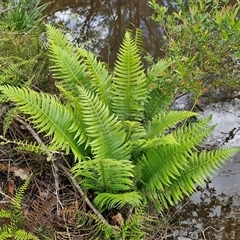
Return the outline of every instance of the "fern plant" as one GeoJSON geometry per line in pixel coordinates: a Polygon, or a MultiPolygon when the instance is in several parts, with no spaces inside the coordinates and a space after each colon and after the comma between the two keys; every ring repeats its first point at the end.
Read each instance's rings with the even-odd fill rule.
{"type": "Polygon", "coordinates": [[[29,184],[31,179],[31,174],[20,188],[14,197],[11,204],[12,204],[11,209],[7,209],[7,210],[4,209],[0,210],[0,221],[2,224],[2,226],[0,226],[0,239],[5,240],[9,239],[24,240],[38,240],[39,238],[33,234],[21,228],[23,226],[24,218],[21,208],[23,196],[29,184]]]}
{"type": "MultiPolygon", "coordinates": [[[[175,111],[167,110],[172,98],[173,86],[167,84],[164,77],[163,71],[168,68],[169,62],[162,60],[158,62],[145,71],[141,60],[139,48],[139,37],[135,38],[128,30],[125,34],[124,39],[119,51],[113,72],[109,71],[104,63],[100,62],[93,54],[68,42],[64,35],[58,30],[47,24],[49,55],[52,62],[51,68],[53,75],[57,80],[56,85],[61,93],[60,97],[50,94],[34,91],[29,88],[23,88],[6,85],[0,86],[2,93],[14,102],[19,111],[25,114],[35,127],[48,136],[52,135],[52,140],[49,144],[49,149],[68,153],[72,152],[76,161],[72,169],[73,174],[85,190],[93,192],[93,201],[100,212],[114,208],[120,211],[128,206],[137,209],[149,201],[153,202],[159,211],[176,204],[186,195],[192,194],[196,188],[196,184],[203,184],[204,180],[229,157],[238,152],[239,148],[223,148],[210,151],[198,151],[197,147],[201,145],[215,127],[210,125],[211,117],[200,118],[193,124],[184,124],[188,119],[198,114],[188,111],[175,111]]],[[[123,225],[125,230],[129,231],[129,228],[123,225]]],[[[132,235],[128,232],[128,236],[132,235]]]]}

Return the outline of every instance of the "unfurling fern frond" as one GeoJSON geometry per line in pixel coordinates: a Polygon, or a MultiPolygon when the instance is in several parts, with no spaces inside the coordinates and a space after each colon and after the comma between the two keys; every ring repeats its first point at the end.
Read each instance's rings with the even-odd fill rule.
{"type": "Polygon", "coordinates": [[[99,100],[98,96],[80,87],[78,89],[80,102],[82,107],[83,120],[87,126],[86,131],[88,136],[91,140],[90,144],[95,158],[100,159],[108,158],[115,159],[129,159],[130,155],[130,147],[128,143],[125,143],[125,139],[126,135],[121,123],[116,116],[110,115],[108,107],[101,101],[99,100]]]}
{"type": "Polygon", "coordinates": [[[122,119],[127,120],[131,120],[138,119],[142,117],[142,105],[146,98],[146,90],[147,92],[146,83],[146,77],[143,71],[143,66],[141,62],[141,58],[138,52],[136,44],[130,33],[126,32],[124,39],[119,51],[118,56],[114,70],[115,70],[113,79],[112,88],[112,109],[114,113],[122,119]]]}
{"type": "Polygon", "coordinates": [[[61,102],[55,97],[47,94],[39,93],[33,91],[29,89],[6,86],[0,86],[0,90],[9,98],[16,103],[17,106],[20,111],[31,116],[29,119],[39,130],[39,132],[46,132],[47,137],[48,136],[53,134],[52,143],[57,147],[55,148],[64,149],[68,154],[71,149],[75,156],[75,157],[80,159],[84,158],[84,154],[85,153],[81,152],[81,147],[78,139],[75,139],[75,132],[69,132],[69,128],[74,120],[74,116],[71,108],[69,108],[61,104],[61,102]]]}

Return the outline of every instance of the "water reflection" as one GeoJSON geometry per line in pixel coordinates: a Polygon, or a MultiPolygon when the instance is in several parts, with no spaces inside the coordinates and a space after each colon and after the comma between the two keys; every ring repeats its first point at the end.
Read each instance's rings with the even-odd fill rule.
{"type": "Polygon", "coordinates": [[[151,20],[151,16],[152,12],[146,0],[87,0],[83,1],[68,1],[68,8],[58,11],[57,10],[62,9],[62,1],[57,1],[46,11],[55,12],[48,17],[48,21],[61,24],[67,28],[68,32],[68,37],[79,44],[84,43],[88,49],[98,54],[102,59],[104,61],[112,64],[115,59],[118,48],[121,42],[126,29],[133,29],[133,26],[140,28],[143,32],[145,48],[153,57],[158,57],[163,53],[160,49],[162,44],[161,35],[161,30],[155,22],[151,20]]]}
{"type": "MultiPolygon", "coordinates": [[[[216,172],[211,181],[208,182],[204,188],[200,188],[190,199],[186,199],[182,204],[178,206],[178,212],[175,217],[175,221],[176,226],[182,226],[179,230],[175,232],[175,236],[180,236],[187,237],[191,239],[226,240],[235,239],[239,239],[240,233],[240,154],[237,154],[223,166],[220,170],[216,172]]],[[[217,124],[215,130],[206,143],[206,148],[212,148],[220,146],[240,146],[240,92],[232,89],[214,89],[214,91],[210,92],[204,97],[201,98],[201,106],[203,110],[202,115],[212,115],[212,124],[217,124]]],[[[177,101],[175,108],[188,107],[189,96],[185,96],[177,101]]]]}

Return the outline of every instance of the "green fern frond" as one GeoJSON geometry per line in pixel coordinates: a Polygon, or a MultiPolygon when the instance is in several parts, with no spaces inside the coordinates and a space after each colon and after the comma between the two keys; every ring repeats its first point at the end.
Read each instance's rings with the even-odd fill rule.
{"type": "MultiPolygon", "coordinates": [[[[41,155],[46,153],[45,149],[43,149],[43,147],[39,145],[35,142],[32,142],[17,140],[18,141],[6,139],[4,136],[0,135],[0,140],[3,140],[0,143],[2,145],[12,144],[16,145],[15,149],[17,150],[31,152],[41,155]]],[[[55,150],[54,145],[52,148],[49,144],[47,147],[47,150],[50,152],[54,152],[56,149],[55,150]]]]}
{"type": "Polygon", "coordinates": [[[134,165],[128,160],[103,159],[95,159],[93,160],[84,161],[77,163],[72,169],[72,173],[73,171],[75,177],[82,176],[85,178],[80,179],[80,184],[84,186],[85,188],[94,190],[98,193],[108,192],[115,193],[121,191],[125,191],[130,190],[133,185],[133,171],[134,165]]]}
{"type": "Polygon", "coordinates": [[[138,50],[140,54],[144,52],[143,38],[142,31],[141,29],[137,28],[134,26],[133,25],[134,29],[135,30],[128,29],[129,33],[133,36],[134,36],[134,40],[138,50]]]}
{"type": "Polygon", "coordinates": [[[118,194],[108,193],[102,193],[98,194],[96,198],[94,200],[94,204],[96,205],[100,212],[105,211],[103,210],[115,208],[119,209],[123,208],[127,204],[131,206],[137,206],[141,205],[142,198],[140,194],[138,192],[134,191],[135,192],[116,193],[118,194]]]}
{"type": "Polygon", "coordinates": [[[7,57],[5,58],[1,58],[0,61],[1,67],[2,65],[0,76],[0,83],[15,85],[19,85],[21,83],[20,79],[22,78],[26,78],[28,73],[31,71],[27,69],[31,66],[32,68],[32,66],[35,61],[37,57],[30,59],[26,60],[22,58],[18,57],[7,57]]]}
{"type": "Polygon", "coordinates": [[[12,205],[10,210],[0,210],[0,219],[4,218],[8,219],[9,223],[4,227],[0,227],[0,239],[7,239],[26,240],[39,240],[39,238],[33,234],[25,231],[26,230],[20,229],[19,229],[23,224],[24,217],[21,208],[23,196],[30,182],[32,175],[33,174],[30,174],[27,179],[17,192],[12,201],[12,205]]]}
{"type": "Polygon", "coordinates": [[[92,92],[93,91],[97,93],[99,98],[106,106],[110,106],[110,98],[109,100],[110,94],[110,85],[112,81],[112,77],[108,72],[106,68],[106,64],[103,63],[97,60],[97,57],[94,56],[93,53],[86,51],[85,49],[79,48],[78,50],[80,54],[83,58],[83,62],[86,66],[86,70],[89,75],[91,79],[90,83],[93,88],[92,92]]]}
{"type": "Polygon", "coordinates": [[[73,113],[73,117],[74,119],[71,124],[71,125],[68,130],[69,130],[70,133],[74,133],[74,139],[77,139],[79,145],[84,142],[85,144],[85,151],[88,146],[89,146],[89,142],[90,140],[87,135],[86,130],[86,126],[83,120],[82,107],[80,103],[78,98],[72,95],[72,93],[63,88],[64,87],[59,84],[56,84],[59,90],[63,93],[67,100],[66,102],[66,106],[68,106],[72,109],[73,113]]]}
{"type": "Polygon", "coordinates": [[[5,136],[7,131],[12,123],[14,118],[15,114],[18,112],[16,107],[12,107],[6,114],[3,120],[3,136],[5,136]]]}
{"type": "Polygon", "coordinates": [[[112,225],[108,225],[101,221],[96,215],[92,214],[88,214],[88,218],[86,220],[86,224],[87,226],[90,230],[88,236],[87,236],[89,240],[99,240],[104,239],[108,240],[113,239],[117,239],[118,235],[118,231],[114,230],[112,225]],[[93,220],[95,221],[92,221],[93,220]]]}
{"type": "Polygon", "coordinates": [[[0,228],[0,238],[1,240],[5,240],[6,238],[6,240],[10,238],[11,237],[12,237],[11,233],[9,233],[7,228],[1,227],[0,228]]]}
{"type": "Polygon", "coordinates": [[[17,240],[39,240],[39,238],[33,234],[24,230],[20,229],[15,232],[14,233],[14,239],[17,240]]]}
{"type": "Polygon", "coordinates": [[[153,220],[146,212],[146,210],[145,205],[141,205],[140,207],[134,209],[135,212],[127,219],[121,227],[120,230],[120,235],[122,240],[135,239],[142,240],[147,239],[147,234],[151,231],[152,227],[151,224],[153,221],[153,220]]]}
{"type": "Polygon", "coordinates": [[[158,138],[148,139],[149,140],[143,139],[140,140],[133,143],[143,149],[154,148],[156,148],[160,145],[173,144],[178,144],[178,143],[172,134],[168,134],[168,135],[158,138]]]}
{"type": "Polygon", "coordinates": [[[212,117],[208,117],[200,120],[196,123],[189,126],[182,127],[173,132],[174,137],[178,144],[162,145],[155,149],[150,149],[146,151],[141,159],[140,159],[138,164],[142,166],[142,175],[141,179],[139,183],[139,188],[147,195],[152,195],[151,197],[158,191],[163,191],[164,188],[171,185],[172,180],[176,178],[181,175],[180,171],[186,168],[188,164],[188,159],[191,158],[191,154],[196,150],[196,145],[200,144],[212,131],[213,127],[209,126],[209,123],[212,117]]]}
{"type": "Polygon", "coordinates": [[[95,96],[94,94],[79,87],[79,97],[82,108],[83,119],[87,127],[86,131],[91,140],[90,144],[95,158],[100,159],[108,158],[117,159],[129,159],[130,155],[130,147],[128,143],[125,143],[125,139],[126,135],[121,123],[116,116],[110,115],[108,107],[99,100],[98,96],[95,96]]]}
{"type": "Polygon", "coordinates": [[[159,88],[154,88],[149,92],[148,97],[144,105],[144,110],[146,121],[151,121],[153,117],[166,111],[169,107],[170,106],[173,99],[172,88],[165,92],[159,88]]]}
{"type": "Polygon", "coordinates": [[[6,218],[10,219],[11,217],[11,212],[8,210],[2,210],[4,209],[0,210],[0,218],[6,218]]]}
{"type": "Polygon", "coordinates": [[[167,84],[166,79],[163,78],[164,75],[165,77],[165,72],[171,65],[173,63],[164,59],[160,59],[147,70],[147,77],[148,83],[150,87],[153,86],[157,86],[159,87],[163,85],[163,83],[167,84]]]}
{"type": "Polygon", "coordinates": [[[144,127],[140,122],[134,121],[130,121],[126,120],[128,121],[124,121],[124,125],[126,129],[127,134],[126,139],[126,141],[130,140],[133,143],[145,137],[146,137],[146,131],[144,127]]]}
{"type": "Polygon", "coordinates": [[[55,63],[51,66],[51,68],[53,72],[53,76],[57,79],[58,79],[58,84],[62,85],[65,89],[74,94],[76,91],[76,86],[79,85],[84,87],[89,86],[89,81],[88,76],[85,72],[85,68],[83,63],[82,65],[80,58],[80,54],[77,52],[70,52],[57,46],[53,45],[51,48],[52,52],[50,56],[51,60],[55,63]]]}
{"type": "Polygon", "coordinates": [[[46,25],[47,29],[47,32],[49,40],[49,47],[50,57],[54,65],[50,68],[53,70],[53,76],[60,81],[58,83],[66,90],[74,94],[76,89],[76,85],[85,86],[89,86],[89,78],[85,71],[85,67],[78,51],[76,51],[74,45],[70,43],[61,31],[49,25],[46,25]]]}
{"type": "Polygon", "coordinates": [[[188,164],[184,169],[180,170],[180,176],[178,176],[174,179],[172,179],[170,186],[166,186],[163,190],[157,193],[157,201],[160,201],[160,208],[167,208],[171,205],[176,205],[182,200],[184,196],[190,196],[196,189],[197,185],[202,186],[207,178],[207,177],[211,177],[212,173],[216,170],[220,168],[226,160],[235,154],[239,152],[239,148],[233,148],[228,147],[209,151],[204,150],[200,153],[195,152],[188,160],[188,164]]]}
{"type": "Polygon", "coordinates": [[[29,185],[31,180],[32,174],[30,174],[27,179],[26,179],[24,183],[17,192],[14,197],[12,203],[14,209],[18,209],[20,210],[21,208],[23,196],[26,190],[29,185]]]}
{"type": "Polygon", "coordinates": [[[28,119],[39,129],[39,132],[46,132],[47,137],[48,136],[53,134],[52,142],[57,148],[64,149],[68,154],[71,149],[75,156],[75,157],[81,159],[85,157],[81,150],[78,139],[74,139],[76,134],[72,132],[70,134],[69,129],[74,119],[73,113],[71,108],[68,108],[60,103],[60,102],[56,97],[46,94],[38,93],[26,88],[21,89],[16,87],[4,86],[0,86],[0,90],[11,100],[15,102],[19,110],[24,113],[32,116],[28,119]]]}
{"type": "Polygon", "coordinates": [[[215,125],[210,125],[212,117],[211,114],[210,116],[204,117],[196,122],[188,125],[182,125],[184,126],[178,128],[172,132],[177,142],[180,143],[183,149],[185,148],[190,153],[192,153],[191,149],[196,150],[195,146],[200,146],[209,135],[211,134],[215,127],[215,125]]]}
{"type": "Polygon", "coordinates": [[[169,111],[166,113],[162,113],[155,117],[153,119],[148,125],[146,128],[147,130],[147,134],[146,138],[148,139],[152,139],[159,136],[163,136],[162,135],[166,129],[167,130],[171,127],[173,127],[178,123],[186,119],[197,115],[196,113],[188,111],[169,111]]]}
{"type": "Polygon", "coordinates": [[[143,71],[143,66],[141,62],[141,58],[138,52],[136,44],[130,33],[126,31],[123,42],[120,48],[118,55],[118,59],[116,62],[112,86],[112,111],[122,119],[127,120],[133,120],[142,117],[142,104],[146,99],[146,77],[143,71]]]}

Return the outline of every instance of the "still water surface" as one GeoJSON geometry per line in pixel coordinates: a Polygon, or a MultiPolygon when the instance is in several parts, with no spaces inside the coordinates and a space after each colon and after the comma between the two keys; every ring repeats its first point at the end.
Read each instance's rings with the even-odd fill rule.
{"type": "MultiPolygon", "coordinates": [[[[49,22],[59,23],[69,30],[68,35],[69,39],[80,44],[85,43],[87,48],[98,54],[103,61],[107,62],[112,66],[116,57],[116,53],[125,31],[128,28],[138,27],[142,30],[144,38],[145,48],[153,57],[158,57],[162,55],[161,46],[161,30],[157,24],[151,20],[151,10],[148,6],[146,0],[55,0],[46,11],[49,22]]],[[[217,171],[213,178],[204,189],[201,189],[189,199],[187,199],[182,205],[178,207],[178,213],[176,225],[181,226],[181,229],[172,233],[172,239],[179,239],[182,237],[193,239],[223,240],[240,239],[240,155],[237,155],[225,164],[221,170],[217,171]]],[[[223,145],[236,146],[240,146],[240,93],[226,90],[215,90],[205,98],[202,98],[202,106],[204,110],[203,114],[206,115],[212,114],[214,124],[218,124],[213,134],[208,141],[208,146],[219,146],[223,145]]],[[[179,99],[175,106],[183,109],[187,99],[179,99]]],[[[168,4],[166,0],[162,3],[168,4]]]]}

